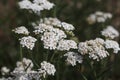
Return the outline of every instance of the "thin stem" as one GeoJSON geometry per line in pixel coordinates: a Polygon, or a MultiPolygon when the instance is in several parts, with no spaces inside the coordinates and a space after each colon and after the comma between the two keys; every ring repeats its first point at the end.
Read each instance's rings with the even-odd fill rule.
{"type": "Polygon", "coordinates": [[[20,56],[21,62],[23,58],[22,47],[20,44],[20,56]]]}
{"type": "Polygon", "coordinates": [[[81,74],[84,80],[88,80],[82,73],[81,74]]]}
{"type": "Polygon", "coordinates": [[[33,58],[33,56],[31,52],[29,51],[30,56],[33,62],[36,66],[37,67],[39,68],[40,67],[33,58]]]}
{"type": "Polygon", "coordinates": [[[58,57],[57,66],[57,70],[58,68],[57,73],[57,80],[59,80],[59,73],[60,69],[59,64],[60,59],[58,57]]]}
{"type": "Polygon", "coordinates": [[[55,55],[55,53],[53,53],[51,58],[50,59],[51,63],[52,62],[55,55]]]}

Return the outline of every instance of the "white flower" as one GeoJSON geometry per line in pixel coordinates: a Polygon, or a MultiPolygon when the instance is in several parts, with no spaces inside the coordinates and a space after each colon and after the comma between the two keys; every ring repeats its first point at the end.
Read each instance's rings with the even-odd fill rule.
{"type": "Polygon", "coordinates": [[[26,47],[31,50],[32,50],[35,45],[35,42],[38,40],[33,37],[29,36],[26,37],[23,37],[19,39],[20,41],[20,45],[21,43],[22,47],[26,47]]]}
{"type": "Polygon", "coordinates": [[[54,4],[49,2],[50,1],[44,0],[35,0],[33,1],[34,3],[39,5],[40,3],[40,6],[44,9],[51,10],[49,9],[53,8],[54,4]]]}
{"type": "Polygon", "coordinates": [[[35,29],[33,32],[36,34],[42,33],[46,31],[52,31],[53,30],[53,26],[44,24],[45,23],[40,23],[39,26],[34,27],[35,29]]]}
{"type": "Polygon", "coordinates": [[[55,28],[57,29],[54,28],[53,30],[49,32],[45,32],[41,38],[42,42],[43,40],[44,48],[52,50],[50,49],[56,49],[57,44],[60,39],[61,41],[61,39],[66,37],[66,35],[62,30],[55,28]]]}
{"type": "Polygon", "coordinates": [[[77,49],[77,43],[75,41],[71,40],[65,40],[63,39],[59,41],[58,45],[57,50],[61,50],[62,51],[67,50],[67,51],[71,49],[77,49]]]}
{"type": "Polygon", "coordinates": [[[87,20],[89,24],[93,24],[97,22],[99,23],[103,23],[104,22],[108,19],[111,19],[112,18],[112,14],[111,13],[107,13],[99,11],[97,11],[94,13],[89,15],[89,18],[88,16],[87,20]]]}
{"type": "Polygon", "coordinates": [[[20,80],[30,80],[24,76],[20,76],[19,79],[20,80]]]}
{"type": "Polygon", "coordinates": [[[20,62],[19,60],[16,64],[16,67],[13,72],[13,73],[17,73],[30,72],[32,70],[33,66],[34,66],[32,61],[30,59],[22,58],[24,59],[20,62]]]}
{"type": "Polygon", "coordinates": [[[23,26],[16,28],[11,31],[13,31],[18,34],[23,34],[28,35],[29,33],[28,29],[23,26]]]}
{"type": "Polygon", "coordinates": [[[117,52],[120,51],[120,49],[119,45],[116,41],[110,40],[106,40],[105,43],[105,47],[108,49],[113,49],[114,54],[115,53],[119,53],[117,52]]]}
{"type": "Polygon", "coordinates": [[[83,59],[82,56],[78,55],[78,53],[72,52],[67,52],[67,53],[63,55],[68,57],[67,58],[67,60],[66,58],[67,63],[73,65],[71,66],[75,66],[77,62],[80,63],[82,63],[83,59]]]}
{"type": "Polygon", "coordinates": [[[62,27],[66,30],[71,31],[69,30],[74,30],[74,26],[71,24],[65,23],[67,22],[62,22],[62,27]]]}
{"type": "Polygon", "coordinates": [[[53,32],[45,32],[41,38],[42,42],[43,40],[44,48],[52,50],[50,49],[56,49],[57,44],[58,40],[58,38],[56,38],[56,34],[53,32]]]}
{"type": "Polygon", "coordinates": [[[96,21],[96,15],[92,14],[87,18],[88,23],[90,24],[94,24],[96,21]]]}
{"type": "Polygon", "coordinates": [[[114,38],[119,36],[119,32],[113,27],[112,26],[108,26],[107,28],[102,31],[101,30],[101,34],[107,38],[114,39],[114,38]]]}
{"type": "Polygon", "coordinates": [[[40,73],[44,72],[43,73],[43,74],[54,75],[56,71],[55,67],[53,67],[55,66],[45,61],[44,60],[41,64],[41,68],[39,70],[40,73]]]}
{"type": "Polygon", "coordinates": [[[61,21],[59,19],[50,17],[51,18],[45,18],[42,20],[41,21],[48,25],[51,25],[57,27],[61,27],[61,21]]]}
{"type": "Polygon", "coordinates": [[[77,47],[76,41],[75,43],[73,40],[67,40],[62,43],[61,41],[66,38],[67,38],[67,35],[65,34],[65,30],[68,32],[72,33],[72,29],[73,31],[74,29],[73,25],[69,24],[65,22],[62,22],[56,18],[51,18],[52,17],[48,18],[45,18],[40,20],[39,26],[35,26],[34,28],[36,29],[33,31],[35,34],[41,34],[41,41],[43,41],[44,48],[52,50],[59,49],[57,50],[61,50],[64,51],[62,50],[76,49],[77,47]],[[66,46],[63,46],[64,45],[66,46]]]}
{"type": "Polygon", "coordinates": [[[45,10],[46,9],[47,10],[51,10],[49,9],[53,8],[54,4],[49,2],[50,1],[44,0],[33,0],[33,2],[32,2],[29,0],[23,0],[18,3],[21,9],[26,9],[34,11],[36,13],[40,13],[40,11],[45,10]]]}
{"type": "Polygon", "coordinates": [[[10,68],[9,70],[8,68],[4,66],[4,67],[1,68],[1,74],[4,75],[9,73],[10,72],[10,68]]]}
{"type": "Polygon", "coordinates": [[[101,58],[102,59],[106,57],[110,55],[109,54],[105,49],[104,44],[104,40],[100,38],[96,38],[95,40],[91,40],[84,42],[80,42],[79,44],[78,51],[83,55],[88,54],[90,58],[94,59],[95,61],[95,58],[98,62],[101,58]]]}
{"type": "Polygon", "coordinates": [[[22,0],[22,1],[18,3],[21,9],[30,9],[31,7],[32,6],[29,6],[33,4],[28,0],[22,0]]]}

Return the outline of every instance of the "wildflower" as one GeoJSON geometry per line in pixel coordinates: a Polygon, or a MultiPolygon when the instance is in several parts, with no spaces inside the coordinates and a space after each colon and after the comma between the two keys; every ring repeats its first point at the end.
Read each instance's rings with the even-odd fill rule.
{"type": "Polygon", "coordinates": [[[11,31],[13,31],[18,34],[23,34],[28,35],[29,33],[28,29],[23,26],[16,28],[11,31]]]}
{"type": "Polygon", "coordinates": [[[4,67],[1,68],[1,74],[4,75],[9,73],[10,72],[10,68],[9,70],[8,68],[4,66],[4,67]]]}
{"type": "Polygon", "coordinates": [[[45,61],[44,60],[41,64],[41,69],[40,67],[39,72],[45,74],[44,76],[44,78],[46,74],[50,75],[54,75],[56,71],[55,67],[53,67],[55,66],[45,61]]]}
{"type": "Polygon", "coordinates": [[[77,49],[77,43],[75,41],[71,40],[65,40],[63,39],[59,41],[57,48],[57,50],[61,50],[62,51],[67,50],[67,51],[71,49],[77,49]]]}
{"type": "Polygon", "coordinates": [[[21,43],[22,47],[25,47],[25,45],[28,49],[32,50],[35,45],[35,42],[38,40],[33,37],[29,36],[26,37],[23,37],[19,39],[20,41],[20,45],[21,43]]]}
{"type": "Polygon", "coordinates": [[[87,20],[89,24],[93,24],[97,22],[99,23],[103,23],[104,22],[108,19],[111,19],[112,18],[112,14],[111,13],[107,13],[99,11],[98,11],[94,13],[89,15],[89,18],[88,16],[87,20]]]}
{"type": "Polygon", "coordinates": [[[34,27],[35,29],[33,32],[36,34],[44,33],[46,31],[52,31],[53,30],[53,26],[44,24],[45,23],[40,23],[39,26],[34,27]]]}
{"type": "Polygon", "coordinates": [[[88,54],[89,56],[89,58],[91,58],[95,60],[95,58],[98,62],[101,58],[102,59],[106,57],[110,55],[109,54],[105,49],[104,44],[104,40],[100,38],[96,38],[95,40],[91,40],[84,42],[80,42],[79,44],[78,51],[83,55],[88,54]]]}
{"type": "Polygon", "coordinates": [[[61,23],[64,29],[70,31],[70,30],[74,30],[74,26],[71,24],[65,23],[67,22],[63,22],[61,23]]]}
{"type": "Polygon", "coordinates": [[[16,68],[14,69],[13,73],[19,73],[26,72],[30,72],[32,70],[33,66],[33,62],[29,59],[23,58],[23,60],[22,61],[18,61],[16,64],[16,68]]]}
{"type": "Polygon", "coordinates": [[[109,26],[107,28],[102,31],[101,30],[101,34],[107,38],[114,39],[114,38],[119,36],[119,32],[115,29],[113,28],[115,27],[109,26]]]}
{"type": "Polygon", "coordinates": [[[59,19],[50,17],[49,18],[45,18],[41,20],[42,22],[48,25],[51,25],[57,27],[61,27],[61,21],[59,19]]]}
{"type": "Polygon", "coordinates": [[[33,2],[32,2],[29,0],[23,0],[18,3],[21,9],[26,9],[31,10],[36,13],[40,13],[40,11],[45,10],[51,10],[49,9],[53,8],[54,4],[49,2],[50,1],[44,0],[33,0],[33,2]]]}
{"type": "Polygon", "coordinates": [[[82,63],[83,60],[81,59],[83,59],[82,56],[78,55],[78,53],[72,52],[67,52],[67,53],[63,55],[68,57],[67,58],[67,60],[66,58],[67,63],[73,65],[71,66],[75,66],[77,62],[80,63],[82,63]]]}
{"type": "Polygon", "coordinates": [[[60,39],[61,41],[61,39],[66,37],[66,35],[62,30],[58,29],[56,29],[54,28],[53,30],[49,32],[45,32],[41,38],[42,42],[43,40],[44,48],[49,49],[56,49],[57,44],[60,39]]]}
{"type": "Polygon", "coordinates": [[[116,41],[110,40],[106,40],[105,43],[105,47],[108,49],[113,49],[114,54],[115,53],[119,53],[117,52],[120,51],[120,49],[119,45],[116,41]]]}

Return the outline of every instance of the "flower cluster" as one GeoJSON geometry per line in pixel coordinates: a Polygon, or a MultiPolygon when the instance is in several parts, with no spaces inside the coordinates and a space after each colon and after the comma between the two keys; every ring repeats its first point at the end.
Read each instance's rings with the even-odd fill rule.
{"type": "Polygon", "coordinates": [[[10,68],[9,70],[8,68],[4,66],[4,67],[1,68],[1,71],[2,75],[5,75],[9,73],[10,72],[10,68]]]}
{"type": "Polygon", "coordinates": [[[16,64],[16,68],[14,69],[13,73],[19,73],[28,72],[32,70],[33,66],[34,66],[32,61],[29,59],[23,58],[23,60],[22,61],[18,61],[16,64]]]}
{"type": "Polygon", "coordinates": [[[79,47],[78,51],[83,55],[88,54],[90,58],[94,59],[95,61],[95,58],[98,62],[101,58],[102,59],[106,57],[110,55],[109,54],[105,49],[104,44],[104,40],[100,38],[96,38],[95,40],[90,40],[85,42],[81,42],[79,43],[79,47]]]}
{"type": "MultiPolygon", "coordinates": [[[[33,69],[34,66],[32,61],[30,59],[24,58],[23,57],[22,61],[18,61],[16,64],[16,68],[11,72],[11,75],[14,77],[5,78],[1,78],[0,80],[31,80],[35,79],[36,80],[41,80],[42,77],[46,78],[44,77],[47,75],[54,75],[56,71],[55,67],[53,67],[55,66],[45,61],[44,60],[41,64],[41,68],[35,71],[33,69]]],[[[2,72],[7,73],[9,72],[9,69],[5,67],[4,66],[1,70],[2,72]]]]}
{"type": "Polygon", "coordinates": [[[29,32],[27,28],[23,26],[16,28],[11,31],[13,31],[18,34],[22,34],[27,35],[29,34],[29,32]]]}
{"type": "Polygon", "coordinates": [[[95,40],[91,40],[84,42],[80,42],[79,44],[78,51],[83,55],[88,54],[90,58],[95,59],[98,61],[101,59],[105,58],[105,57],[109,56],[109,54],[107,50],[109,49],[113,49],[113,53],[118,53],[119,50],[120,52],[120,48],[119,45],[116,41],[110,40],[105,40],[104,42],[104,40],[100,38],[96,38],[95,40]]]}
{"type": "Polygon", "coordinates": [[[50,1],[44,0],[33,0],[33,2],[32,2],[29,0],[23,0],[19,2],[19,5],[21,9],[26,9],[31,10],[36,13],[40,13],[40,11],[45,10],[51,10],[49,9],[53,8],[54,4],[49,2],[50,1]]]}
{"type": "Polygon", "coordinates": [[[77,62],[80,63],[82,63],[83,59],[82,56],[78,55],[78,53],[72,52],[68,52],[65,54],[63,55],[67,57],[66,62],[71,65],[74,66],[75,66],[77,62]]]}
{"type": "Polygon", "coordinates": [[[36,29],[33,31],[35,34],[42,34],[41,38],[42,42],[43,40],[44,48],[52,50],[53,48],[53,50],[55,49],[60,50],[64,51],[62,50],[76,49],[77,47],[77,43],[75,41],[71,40],[67,40],[64,38],[67,38],[67,34],[65,34],[65,31],[70,31],[74,30],[74,26],[65,22],[62,22],[56,18],[44,18],[43,20],[42,18],[39,24],[39,26],[35,26],[34,28],[36,29]]]}
{"type": "Polygon", "coordinates": [[[55,66],[45,61],[44,60],[41,64],[41,68],[37,70],[39,70],[39,74],[40,72],[43,76],[44,78],[46,75],[46,74],[50,75],[54,75],[56,71],[55,67],[53,67],[55,66]]]}
{"type": "Polygon", "coordinates": [[[32,50],[35,45],[35,42],[38,40],[33,37],[29,36],[26,37],[23,37],[19,39],[20,41],[20,45],[21,43],[22,47],[26,47],[31,50],[32,50]]]}
{"type": "Polygon", "coordinates": [[[115,28],[111,26],[107,26],[107,28],[102,31],[101,30],[101,34],[107,38],[112,39],[113,39],[119,36],[119,32],[115,29],[113,29],[115,28]]]}
{"type": "Polygon", "coordinates": [[[117,52],[120,51],[120,49],[119,45],[116,41],[110,40],[106,40],[105,43],[105,47],[108,49],[113,49],[114,54],[115,53],[119,53],[117,52]]]}
{"type": "Polygon", "coordinates": [[[75,41],[71,40],[63,40],[63,39],[59,41],[57,49],[58,50],[64,51],[65,50],[69,51],[71,49],[77,49],[77,43],[75,41]]]}
{"type": "Polygon", "coordinates": [[[99,11],[98,11],[93,14],[89,15],[89,18],[88,16],[87,20],[89,24],[93,24],[97,22],[99,23],[103,23],[104,22],[108,19],[111,19],[112,18],[112,14],[110,13],[106,13],[99,11]]]}

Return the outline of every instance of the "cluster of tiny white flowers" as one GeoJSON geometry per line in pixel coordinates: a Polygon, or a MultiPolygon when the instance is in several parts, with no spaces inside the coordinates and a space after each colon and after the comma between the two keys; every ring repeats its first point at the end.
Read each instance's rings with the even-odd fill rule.
{"type": "Polygon", "coordinates": [[[57,49],[62,51],[66,50],[69,51],[71,49],[77,49],[77,43],[75,41],[71,40],[65,40],[63,39],[59,41],[57,49]]]}
{"type": "Polygon", "coordinates": [[[16,73],[27,72],[31,71],[33,67],[34,66],[32,61],[29,59],[23,58],[23,60],[22,61],[18,61],[16,64],[16,68],[14,69],[13,73],[16,73]]]}
{"type": "Polygon", "coordinates": [[[42,42],[43,40],[44,48],[52,50],[52,49],[63,50],[61,51],[66,50],[68,50],[72,48],[72,49],[76,49],[77,47],[77,43],[75,41],[71,40],[63,40],[68,37],[67,36],[65,33],[66,32],[64,30],[66,30],[66,31],[70,31],[74,30],[74,26],[65,22],[62,22],[56,18],[44,18],[43,20],[42,18],[39,24],[39,25],[34,27],[35,30],[33,32],[36,34],[42,34],[41,38],[42,42]],[[63,31],[62,29],[63,29],[64,29],[63,31]]]}
{"type": "Polygon", "coordinates": [[[36,13],[40,13],[40,11],[45,10],[51,10],[49,9],[53,8],[54,4],[49,2],[50,1],[44,0],[33,0],[33,2],[32,2],[29,0],[23,0],[19,2],[19,5],[21,9],[26,9],[34,11],[36,13]]]}
{"type": "Polygon", "coordinates": [[[41,19],[42,24],[44,21],[45,24],[54,26],[58,27],[62,27],[61,22],[59,19],[50,17],[51,18],[47,18],[41,19]]]}
{"type": "Polygon", "coordinates": [[[106,57],[110,55],[109,54],[105,49],[104,44],[105,44],[103,39],[99,38],[94,39],[96,40],[91,40],[84,42],[80,42],[79,45],[78,51],[83,55],[88,54],[90,58],[91,58],[95,60],[95,58],[98,62],[101,58],[102,59],[106,57]]]}
{"type": "Polygon", "coordinates": [[[39,69],[39,73],[43,74],[43,77],[47,76],[46,75],[46,74],[50,75],[54,75],[56,71],[56,70],[53,64],[49,63],[45,61],[44,60],[41,64],[41,68],[39,69]]]}
{"type": "Polygon", "coordinates": [[[71,24],[65,23],[67,22],[63,22],[61,23],[64,29],[70,31],[70,30],[74,30],[74,26],[71,24]]]}
{"type": "Polygon", "coordinates": [[[113,49],[114,54],[115,53],[119,53],[117,52],[120,51],[120,48],[118,42],[111,40],[106,40],[105,43],[105,47],[108,49],[113,49]]]}
{"type": "Polygon", "coordinates": [[[108,19],[111,19],[112,18],[112,14],[110,13],[100,12],[102,11],[98,11],[93,14],[89,15],[89,18],[88,16],[87,20],[89,24],[93,24],[97,22],[99,23],[103,23],[104,22],[108,19]]]}
{"type": "Polygon", "coordinates": [[[22,47],[26,47],[31,50],[32,50],[35,45],[35,43],[37,40],[37,39],[31,36],[26,36],[28,37],[23,37],[19,39],[20,41],[20,45],[21,43],[22,47]]]}
{"type": "Polygon", "coordinates": [[[28,35],[29,33],[28,29],[26,27],[22,26],[17,28],[16,28],[11,31],[13,31],[18,34],[23,34],[28,35]]]}
{"type": "MultiPolygon", "coordinates": [[[[12,76],[14,76],[14,77],[11,77],[11,79],[10,80],[32,80],[35,79],[35,80],[40,80],[41,77],[41,74],[37,71],[32,70],[33,67],[34,67],[33,62],[30,59],[24,58],[22,59],[22,61],[19,61],[16,63],[16,66],[14,70],[11,73],[12,76]]],[[[8,79],[9,80],[9,79],[8,79]]]]}
{"type": "Polygon", "coordinates": [[[67,57],[66,62],[71,65],[74,66],[75,66],[77,62],[80,63],[82,63],[83,59],[82,56],[78,55],[78,53],[72,52],[68,52],[65,54],[63,55],[67,57]]]}
{"type": "Polygon", "coordinates": [[[101,34],[107,38],[112,39],[113,39],[119,36],[119,32],[113,27],[111,26],[107,26],[107,28],[102,31],[101,30],[101,34]]]}
{"type": "Polygon", "coordinates": [[[1,74],[4,75],[8,74],[10,71],[10,69],[9,69],[5,66],[1,68],[1,74]]]}
{"type": "Polygon", "coordinates": [[[59,27],[62,28],[67,31],[71,31],[75,29],[73,25],[65,22],[60,21],[59,19],[50,17],[51,18],[47,18],[41,19],[41,23],[46,23],[44,24],[50,25],[55,27],[59,27]]]}
{"type": "Polygon", "coordinates": [[[57,45],[57,44],[62,37],[66,37],[65,33],[62,31],[58,29],[54,29],[57,31],[55,32],[46,32],[42,35],[41,40],[43,41],[44,47],[44,48],[49,49],[56,49],[57,45]],[[59,32],[60,32],[60,33],[59,34],[59,32]]]}

